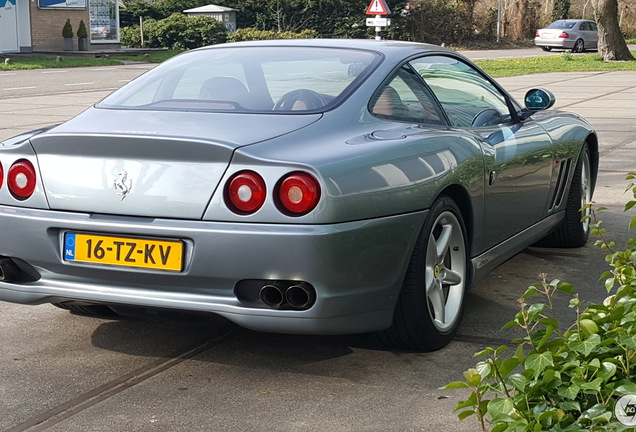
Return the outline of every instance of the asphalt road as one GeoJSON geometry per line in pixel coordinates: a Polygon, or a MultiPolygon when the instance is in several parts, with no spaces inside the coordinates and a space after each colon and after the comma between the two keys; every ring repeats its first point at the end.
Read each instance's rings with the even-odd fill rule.
{"type": "MultiPolygon", "coordinates": [[[[513,334],[499,330],[516,313],[516,300],[541,273],[574,283],[583,299],[599,301],[606,295],[597,278],[606,268],[604,253],[590,243],[585,247],[573,250],[529,248],[494,271],[469,294],[465,317],[456,340],[443,350],[428,354],[382,351],[363,336],[315,337],[263,334],[245,330],[216,317],[154,316],[122,320],[85,318],[47,305],[31,307],[0,302],[0,430],[11,431],[323,431],[478,431],[473,419],[458,422],[451,408],[466,395],[463,391],[438,390],[440,386],[462,377],[462,372],[474,364],[473,353],[484,347],[508,343],[513,334]]],[[[519,99],[528,87],[545,87],[557,94],[557,106],[585,115],[600,133],[602,160],[595,200],[608,208],[602,215],[606,228],[619,243],[626,239],[628,218],[622,211],[625,172],[633,169],[636,149],[636,72],[541,74],[499,80],[519,99]]],[[[108,84],[102,70],[74,70],[86,82],[98,82],[87,89],[54,90],[68,75],[17,73],[16,78],[25,87],[44,85],[39,93],[0,97],[0,140],[35,126],[62,121],[98,101],[117,80],[126,80],[142,71],[135,66],[108,68],[108,84]]],[[[564,296],[558,302],[560,316],[571,316],[564,296]]]]}

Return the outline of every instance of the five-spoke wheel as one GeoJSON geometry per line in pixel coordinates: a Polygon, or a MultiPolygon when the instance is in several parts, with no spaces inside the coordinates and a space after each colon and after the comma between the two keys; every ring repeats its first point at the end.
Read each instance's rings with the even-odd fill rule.
{"type": "Polygon", "coordinates": [[[468,245],[466,231],[461,211],[455,202],[447,196],[441,196],[432,206],[415,245],[399,298],[397,303],[392,326],[388,329],[377,333],[380,341],[390,347],[423,351],[432,351],[444,347],[451,341],[458,329],[463,312],[464,296],[471,282],[471,276],[468,263],[468,245]]]}

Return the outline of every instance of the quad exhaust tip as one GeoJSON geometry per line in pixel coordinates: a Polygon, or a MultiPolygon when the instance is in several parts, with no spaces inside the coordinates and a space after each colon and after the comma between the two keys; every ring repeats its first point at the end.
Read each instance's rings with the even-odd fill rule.
{"type": "Polygon", "coordinates": [[[286,286],[282,286],[274,284],[267,284],[262,287],[259,294],[261,301],[266,305],[272,308],[279,309],[302,310],[306,310],[312,307],[316,299],[316,293],[314,288],[310,285],[306,283],[299,283],[286,286]]]}

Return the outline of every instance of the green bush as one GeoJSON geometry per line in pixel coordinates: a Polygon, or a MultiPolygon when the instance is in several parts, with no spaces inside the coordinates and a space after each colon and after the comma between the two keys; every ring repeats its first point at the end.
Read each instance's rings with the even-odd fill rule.
{"type": "Polygon", "coordinates": [[[317,37],[316,31],[312,30],[304,30],[300,32],[294,32],[288,31],[280,32],[273,30],[260,30],[253,28],[244,28],[228,34],[228,42],[248,41],[255,40],[287,39],[308,39],[317,37]]]}
{"type": "Polygon", "coordinates": [[[80,20],[80,21],[77,32],[77,37],[80,38],[88,38],[88,35],[87,30],[85,24],[83,20],[80,20]]]}
{"type": "MultiPolygon", "coordinates": [[[[592,221],[592,234],[601,237],[595,244],[610,252],[606,259],[612,268],[601,276],[609,296],[600,304],[591,303],[584,305],[575,292],[572,285],[555,280],[548,282],[542,274],[542,282],[529,287],[519,301],[521,310],[503,328],[514,328],[521,331],[522,336],[512,341],[517,346],[512,356],[503,356],[509,347],[487,348],[474,356],[486,358],[464,373],[465,381],[455,381],[444,388],[462,388],[471,390],[468,399],[457,404],[458,417],[462,419],[475,415],[485,432],[489,423],[493,432],[515,431],[634,431],[614,419],[614,406],[619,396],[636,393],[636,238],[631,238],[623,251],[615,251],[615,242],[605,240],[606,232],[599,221],[592,221]],[[574,322],[566,328],[559,323],[554,312],[553,299],[557,290],[571,293],[570,307],[577,313],[574,322]],[[528,305],[528,299],[537,295],[542,296],[542,301],[528,305]]],[[[634,197],[625,206],[626,211],[636,206],[636,184],[630,183],[627,189],[634,197]]],[[[636,216],[630,220],[630,230],[636,225],[636,216]]],[[[636,173],[629,173],[627,179],[636,179],[636,173]]],[[[599,209],[593,212],[593,218],[597,216],[599,209]]]]}
{"type": "MultiPolygon", "coordinates": [[[[148,19],[144,21],[143,29],[144,37],[144,47],[153,48],[190,49],[225,42],[227,37],[227,31],[222,23],[211,17],[203,16],[189,17],[185,15],[176,13],[165,19],[159,20],[148,19]]],[[[128,47],[141,47],[141,34],[139,25],[122,28],[120,34],[122,45],[128,47]]]]}
{"type": "Polygon", "coordinates": [[[74,35],[70,19],[67,19],[66,23],[64,25],[62,30],[62,34],[63,38],[73,38],[74,35]]]}

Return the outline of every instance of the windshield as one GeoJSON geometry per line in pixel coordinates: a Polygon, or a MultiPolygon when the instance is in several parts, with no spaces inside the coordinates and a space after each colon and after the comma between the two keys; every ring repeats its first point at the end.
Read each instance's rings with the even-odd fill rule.
{"type": "Polygon", "coordinates": [[[100,108],[147,109],[157,110],[247,112],[279,111],[296,113],[323,111],[336,104],[379,60],[379,55],[368,51],[328,48],[269,46],[253,47],[232,47],[197,50],[180,55],[160,65],[109,96],[96,106],[100,108]]]}
{"type": "Polygon", "coordinates": [[[575,26],[576,22],[577,21],[568,21],[560,20],[562,21],[558,21],[554,22],[547,26],[547,28],[552,29],[571,29],[575,26]]]}

